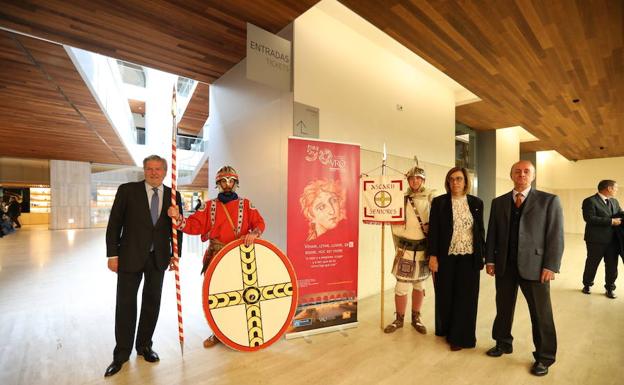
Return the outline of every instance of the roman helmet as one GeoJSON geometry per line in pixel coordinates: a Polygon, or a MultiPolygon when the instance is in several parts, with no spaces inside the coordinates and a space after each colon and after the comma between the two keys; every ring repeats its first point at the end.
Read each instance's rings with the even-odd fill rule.
{"type": "Polygon", "coordinates": [[[230,180],[234,180],[234,184],[232,190],[235,191],[239,184],[239,177],[237,171],[231,166],[227,165],[220,168],[217,172],[215,179],[216,187],[221,190],[221,188],[219,184],[221,180],[225,180],[229,182],[230,180]]]}
{"type": "Polygon", "coordinates": [[[426,175],[425,170],[416,165],[409,169],[405,174],[406,178],[412,177],[412,176],[416,177],[420,177],[425,180],[426,179],[426,175]]]}

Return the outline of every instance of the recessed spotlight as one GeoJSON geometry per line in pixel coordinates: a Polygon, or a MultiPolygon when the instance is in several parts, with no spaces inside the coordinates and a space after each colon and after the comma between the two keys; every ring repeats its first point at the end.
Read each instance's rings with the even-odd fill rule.
{"type": "Polygon", "coordinates": [[[576,98],[571,100],[573,101],[571,102],[575,103],[579,103],[580,101],[580,99],[576,98]]]}
{"type": "Polygon", "coordinates": [[[606,148],[604,146],[600,146],[599,148],[600,150],[604,150],[606,148]]]}

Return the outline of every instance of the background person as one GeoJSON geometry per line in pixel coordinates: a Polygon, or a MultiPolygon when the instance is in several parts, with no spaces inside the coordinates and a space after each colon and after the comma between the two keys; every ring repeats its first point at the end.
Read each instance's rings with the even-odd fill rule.
{"type": "Polygon", "coordinates": [[[476,343],[475,335],[479,292],[480,272],[483,268],[484,245],[483,202],[477,197],[467,194],[469,187],[468,171],[464,168],[454,167],[447,174],[445,181],[446,194],[433,199],[431,208],[428,241],[429,267],[434,274],[436,335],[446,337],[452,351],[475,347],[476,343]]]}
{"type": "MultiPolygon", "coordinates": [[[[149,362],[159,361],[159,356],[152,348],[152,337],[158,320],[164,274],[167,267],[173,268],[172,257],[172,222],[166,213],[171,201],[171,189],[162,184],[167,172],[167,161],[157,155],[151,155],[144,159],[143,164],[145,180],[119,185],[110,214],[106,235],[108,268],[117,274],[117,284],[115,326],[116,345],[113,352],[113,361],[106,370],[105,377],[113,375],[121,369],[124,362],[128,360],[131,353],[135,335],[137,312],[137,294],[140,283],[144,281],[143,285],[142,300],[135,345],[138,354],[149,362]]],[[[182,251],[182,233],[178,233],[178,249],[182,251]]],[[[176,200],[181,208],[181,197],[178,191],[176,200]]]]}
{"type": "Polygon", "coordinates": [[[19,221],[19,217],[21,214],[21,206],[16,197],[11,195],[10,200],[8,207],[8,211],[7,213],[9,217],[15,226],[17,228],[21,228],[21,225],[19,221]]]}
{"type": "Polygon", "coordinates": [[[583,276],[583,293],[590,294],[590,287],[594,285],[594,280],[598,266],[603,257],[605,262],[605,281],[606,297],[615,299],[615,283],[618,273],[617,267],[618,261],[618,254],[622,253],[616,227],[622,225],[622,219],[613,217],[621,214],[621,209],[619,203],[615,197],[618,190],[618,184],[612,180],[601,180],[597,187],[597,193],[583,200],[582,207],[583,218],[586,222],[584,236],[587,249],[587,256],[583,276]]]}

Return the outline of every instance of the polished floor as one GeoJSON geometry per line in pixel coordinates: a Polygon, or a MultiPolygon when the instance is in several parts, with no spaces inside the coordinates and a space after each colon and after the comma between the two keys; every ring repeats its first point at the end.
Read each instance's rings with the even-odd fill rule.
{"type": "MultiPolygon", "coordinates": [[[[433,294],[430,283],[423,311],[430,334],[422,336],[408,326],[391,335],[384,335],[379,328],[379,297],[364,298],[359,304],[357,328],[292,340],[282,340],[265,350],[253,353],[240,353],[221,346],[206,351],[201,345],[209,330],[201,309],[199,263],[202,246],[195,240],[186,243],[182,269],[182,285],[186,341],[183,358],[178,343],[174,284],[172,273],[166,275],[161,316],[154,338],[154,349],[161,355],[160,363],[150,364],[134,354],[117,375],[104,380],[104,370],[111,360],[114,343],[114,322],[115,275],[106,269],[104,229],[50,231],[41,227],[27,227],[0,240],[0,384],[208,384],[481,384],[605,384],[624,385],[624,290],[620,290],[620,297],[614,300],[605,297],[602,289],[604,269],[600,267],[593,295],[582,295],[580,285],[585,253],[581,235],[567,235],[562,272],[552,284],[552,295],[559,342],[558,360],[547,377],[539,378],[529,375],[532,358],[531,328],[526,303],[520,294],[514,325],[514,353],[500,358],[489,358],[484,353],[492,344],[490,337],[491,325],[495,314],[493,280],[483,273],[478,318],[477,345],[475,349],[451,352],[443,340],[433,335],[433,294]]],[[[392,291],[386,294],[386,321],[392,318],[392,291]]]]}

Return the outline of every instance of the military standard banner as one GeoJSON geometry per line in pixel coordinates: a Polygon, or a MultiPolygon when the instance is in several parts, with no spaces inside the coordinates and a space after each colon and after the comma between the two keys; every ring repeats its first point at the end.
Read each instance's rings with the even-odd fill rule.
{"type": "Polygon", "coordinates": [[[404,202],[404,191],[407,183],[402,175],[381,175],[379,176],[362,178],[361,183],[361,188],[363,199],[363,223],[399,223],[405,221],[404,202]]]}

